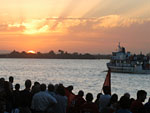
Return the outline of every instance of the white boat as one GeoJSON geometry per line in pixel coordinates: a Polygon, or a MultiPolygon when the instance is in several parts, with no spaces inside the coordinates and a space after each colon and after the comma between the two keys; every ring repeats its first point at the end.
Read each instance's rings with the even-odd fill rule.
{"type": "Polygon", "coordinates": [[[142,54],[143,53],[137,55],[135,54],[131,54],[130,52],[126,52],[125,48],[120,46],[120,42],[118,46],[118,51],[116,52],[112,52],[112,55],[109,63],[107,63],[107,67],[111,69],[111,72],[126,73],[144,74],[150,74],[150,60],[149,56],[146,56],[142,54]]]}

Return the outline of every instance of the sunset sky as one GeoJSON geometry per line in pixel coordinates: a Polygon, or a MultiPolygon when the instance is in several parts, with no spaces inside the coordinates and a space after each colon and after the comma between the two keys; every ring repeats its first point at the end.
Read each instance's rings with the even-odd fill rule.
{"type": "Polygon", "coordinates": [[[113,51],[115,51],[119,42],[128,50],[134,53],[140,53],[141,51],[144,53],[150,53],[150,0],[0,0],[0,51],[8,50],[10,51],[15,50],[20,51],[26,51],[31,50],[43,52],[48,52],[51,50],[58,51],[59,49],[70,52],[91,53],[98,53],[109,54],[113,51]]]}

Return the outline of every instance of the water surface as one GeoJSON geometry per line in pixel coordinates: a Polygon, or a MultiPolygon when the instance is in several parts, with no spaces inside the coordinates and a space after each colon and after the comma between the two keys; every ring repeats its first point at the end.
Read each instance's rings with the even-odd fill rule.
{"type": "MultiPolygon", "coordinates": [[[[107,70],[106,63],[110,60],[76,60],[68,59],[64,60],[60,59],[0,59],[0,77],[4,77],[7,81],[9,77],[10,76],[14,76],[14,84],[19,83],[20,83],[22,90],[24,87],[24,82],[27,78],[32,80],[32,82],[39,81],[40,83],[44,83],[48,84],[51,83],[55,84],[62,83],[66,86],[71,85],[75,86],[74,87],[74,91],[72,92],[76,93],[80,90],[82,89],[85,93],[90,92],[94,94],[94,97],[100,92],[106,75],[107,73],[103,71],[107,70]]],[[[120,96],[119,97],[125,93],[126,92],[128,92],[132,95],[130,96],[135,98],[137,90],[143,89],[147,91],[148,93],[148,97],[150,97],[150,74],[128,74],[112,73],[112,77],[111,81],[112,85],[112,93],[116,93],[120,96]]]]}

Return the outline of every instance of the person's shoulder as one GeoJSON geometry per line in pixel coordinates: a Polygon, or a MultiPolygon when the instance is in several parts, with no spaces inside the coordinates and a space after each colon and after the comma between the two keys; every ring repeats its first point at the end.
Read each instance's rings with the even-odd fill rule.
{"type": "Polygon", "coordinates": [[[106,96],[104,97],[111,98],[111,95],[107,94],[108,95],[104,95],[106,96]]]}
{"type": "Polygon", "coordinates": [[[120,109],[116,112],[114,113],[132,113],[132,112],[126,109],[120,109]]]}
{"type": "Polygon", "coordinates": [[[102,95],[101,94],[100,99],[111,98],[111,96],[109,95],[102,95]]]}
{"type": "Polygon", "coordinates": [[[20,94],[25,94],[26,92],[25,88],[24,90],[22,90],[21,89],[20,94]]]}
{"type": "Polygon", "coordinates": [[[34,94],[33,97],[37,97],[41,95],[41,92],[38,92],[34,94]]]}
{"type": "Polygon", "coordinates": [[[137,100],[136,100],[131,103],[134,105],[141,105],[143,103],[137,100]]]}

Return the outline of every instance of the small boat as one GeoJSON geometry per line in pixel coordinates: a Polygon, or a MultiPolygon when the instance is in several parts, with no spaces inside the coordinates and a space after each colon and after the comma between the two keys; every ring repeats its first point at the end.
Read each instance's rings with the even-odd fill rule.
{"type": "Polygon", "coordinates": [[[126,73],[142,74],[150,74],[150,60],[149,56],[144,55],[141,53],[137,55],[135,54],[131,54],[130,52],[126,52],[125,48],[120,46],[120,42],[118,46],[118,51],[116,52],[112,52],[112,55],[109,63],[107,63],[107,67],[112,70],[111,71],[111,72],[126,73]]]}

